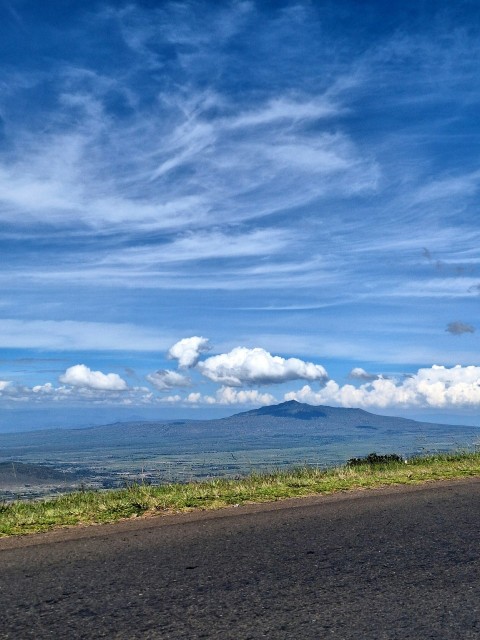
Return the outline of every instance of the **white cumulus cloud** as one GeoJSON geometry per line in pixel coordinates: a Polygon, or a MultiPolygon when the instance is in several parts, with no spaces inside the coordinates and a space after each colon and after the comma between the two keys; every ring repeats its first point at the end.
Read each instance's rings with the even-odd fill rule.
{"type": "Polygon", "coordinates": [[[379,378],[356,387],[350,384],[340,386],[332,379],[321,390],[314,390],[307,384],[300,390],[285,394],[285,400],[296,400],[313,404],[332,404],[347,407],[377,408],[396,407],[453,408],[480,406],[480,366],[456,366],[451,368],[435,365],[430,368],[419,369],[417,373],[402,380],[379,378]]]}
{"type": "Polygon", "coordinates": [[[263,393],[256,389],[240,390],[227,386],[223,386],[215,392],[215,395],[203,395],[199,392],[191,392],[186,397],[182,398],[178,395],[167,397],[165,400],[170,403],[184,403],[192,405],[269,405],[279,402],[274,396],[269,393],[263,393]]]}
{"type": "Polygon", "coordinates": [[[268,393],[262,393],[255,389],[247,390],[237,390],[230,387],[222,387],[216,392],[215,401],[216,404],[230,405],[235,404],[271,405],[277,403],[277,401],[274,396],[268,393]]]}
{"type": "Polygon", "coordinates": [[[210,348],[209,340],[200,336],[193,336],[191,337],[182,339],[173,345],[168,352],[168,358],[178,360],[178,366],[181,368],[192,368],[197,364],[201,354],[209,350],[210,348]]]}
{"type": "Polygon", "coordinates": [[[370,381],[378,379],[380,377],[376,374],[370,373],[360,367],[355,367],[350,371],[349,376],[350,378],[359,380],[370,381]]]}
{"type": "Polygon", "coordinates": [[[34,394],[43,395],[49,395],[53,394],[56,390],[52,384],[53,383],[46,383],[42,385],[36,385],[32,387],[32,391],[34,394]]]}
{"type": "Polygon", "coordinates": [[[68,368],[59,378],[59,382],[76,387],[91,388],[89,389],[112,391],[123,391],[127,389],[127,383],[117,373],[111,373],[105,374],[100,371],[93,371],[83,364],[79,364],[68,368]]]}
{"type": "Polygon", "coordinates": [[[186,398],[187,403],[197,404],[201,403],[202,399],[201,393],[197,392],[191,392],[186,398]]]}
{"type": "Polygon", "coordinates": [[[181,402],[182,399],[180,395],[176,394],[177,395],[171,395],[164,398],[164,402],[170,403],[171,404],[175,404],[181,402]]]}
{"type": "Polygon", "coordinates": [[[146,376],[147,381],[159,390],[168,390],[177,387],[185,387],[190,386],[191,382],[190,378],[172,370],[159,370],[146,376]]]}
{"type": "Polygon", "coordinates": [[[240,386],[244,384],[276,384],[298,379],[315,380],[324,380],[328,377],[326,371],[322,366],[294,358],[285,359],[279,356],[273,356],[262,348],[255,348],[237,347],[228,353],[213,356],[199,363],[198,368],[204,376],[213,381],[229,386],[240,386]]]}

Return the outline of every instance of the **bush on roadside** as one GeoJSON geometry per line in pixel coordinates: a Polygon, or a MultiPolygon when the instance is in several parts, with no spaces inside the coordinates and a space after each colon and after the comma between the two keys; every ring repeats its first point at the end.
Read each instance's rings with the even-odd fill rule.
{"type": "Polygon", "coordinates": [[[350,467],[366,465],[373,466],[378,465],[382,465],[394,463],[404,463],[403,458],[397,454],[386,454],[380,455],[374,452],[364,457],[352,458],[347,461],[347,465],[350,467]]]}

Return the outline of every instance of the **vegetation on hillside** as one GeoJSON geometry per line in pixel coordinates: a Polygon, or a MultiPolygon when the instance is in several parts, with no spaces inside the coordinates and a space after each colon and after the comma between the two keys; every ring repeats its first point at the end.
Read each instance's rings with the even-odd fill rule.
{"type": "Polygon", "coordinates": [[[260,475],[256,474],[236,479],[214,479],[203,482],[182,484],[176,483],[154,486],[135,484],[119,490],[95,491],[81,491],[42,501],[19,501],[0,505],[0,536],[16,535],[49,530],[58,527],[114,522],[121,519],[149,515],[162,515],[195,510],[214,509],[254,502],[274,501],[289,498],[392,485],[410,484],[480,475],[480,452],[471,453],[461,452],[416,457],[406,462],[394,454],[387,456],[370,455],[347,465],[326,470],[314,467],[306,467],[260,475]]]}

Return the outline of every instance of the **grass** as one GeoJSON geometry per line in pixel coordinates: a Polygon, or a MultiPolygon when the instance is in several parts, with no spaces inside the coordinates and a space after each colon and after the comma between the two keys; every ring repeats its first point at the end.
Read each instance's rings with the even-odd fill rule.
{"type": "Polygon", "coordinates": [[[377,456],[373,462],[363,464],[356,458],[354,464],[327,469],[307,467],[264,474],[256,474],[238,479],[215,479],[203,482],[183,484],[175,483],[158,486],[136,484],[120,490],[94,491],[81,491],[42,501],[18,501],[0,505],[0,537],[40,532],[60,527],[114,522],[122,519],[155,514],[169,514],[196,510],[215,509],[248,503],[274,501],[290,498],[391,485],[414,484],[437,480],[476,476],[480,476],[480,452],[458,452],[454,453],[422,456],[413,458],[406,463],[398,460],[384,462],[377,456]]]}

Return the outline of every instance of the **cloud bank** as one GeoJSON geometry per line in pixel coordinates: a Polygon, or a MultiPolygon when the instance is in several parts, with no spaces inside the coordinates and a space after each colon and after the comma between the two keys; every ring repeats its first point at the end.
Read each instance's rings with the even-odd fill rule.
{"type": "Polygon", "coordinates": [[[480,366],[458,366],[451,368],[435,365],[430,368],[420,368],[417,373],[399,381],[385,378],[380,378],[356,387],[349,384],[341,386],[331,379],[321,390],[314,390],[307,384],[301,390],[285,393],[285,400],[295,400],[312,404],[332,404],[344,407],[360,407],[368,409],[393,407],[391,408],[463,408],[480,406],[480,366]]]}
{"type": "MultiPolygon", "coordinates": [[[[222,386],[204,393],[195,388],[186,395],[179,393],[167,395],[163,392],[194,386],[195,380],[180,371],[161,369],[145,377],[152,388],[139,386],[130,387],[117,373],[104,373],[80,364],[69,367],[59,377],[60,387],[48,382],[30,387],[5,380],[0,381],[0,398],[12,403],[83,403],[128,405],[132,406],[165,405],[195,406],[266,405],[281,401],[281,397],[252,387],[252,385],[283,385],[304,379],[320,384],[320,389],[308,384],[297,390],[281,391],[284,400],[295,400],[315,405],[323,404],[345,407],[358,407],[366,409],[469,409],[480,406],[480,366],[455,366],[450,368],[438,365],[428,368],[421,368],[414,374],[388,378],[367,373],[362,367],[355,368],[349,377],[359,382],[341,385],[334,380],[328,380],[325,369],[320,365],[293,358],[286,359],[259,348],[252,349],[238,347],[229,352],[201,361],[190,371],[222,386]]],[[[185,361],[193,362],[191,357],[185,361]]]]}
{"type": "Polygon", "coordinates": [[[223,386],[217,390],[214,396],[210,395],[203,395],[198,392],[190,393],[187,397],[182,399],[180,396],[170,397],[170,402],[181,402],[198,405],[219,405],[223,406],[236,405],[270,405],[279,402],[272,394],[259,391],[255,389],[238,390],[229,386],[223,386]]]}

